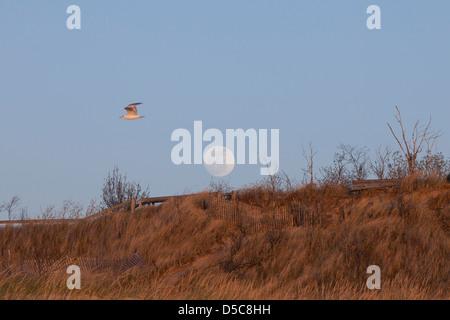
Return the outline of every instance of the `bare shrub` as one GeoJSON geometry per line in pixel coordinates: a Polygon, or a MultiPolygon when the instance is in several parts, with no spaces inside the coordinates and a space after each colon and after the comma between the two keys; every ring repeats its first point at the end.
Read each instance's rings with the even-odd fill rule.
{"type": "Polygon", "coordinates": [[[96,213],[101,211],[102,209],[101,205],[100,205],[93,199],[92,198],[85,212],[85,217],[91,216],[92,215],[96,213]]]}
{"type": "Polygon", "coordinates": [[[110,171],[105,179],[102,189],[102,206],[104,209],[112,207],[122,203],[133,199],[137,199],[149,197],[149,193],[148,186],[145,190],[139,183],[127,181],[127,175],[122,175],[119,171],[118,167],[115,167],[111,173],[110,171]]]}
{"type": "Polygon", "coordinates": [[[446,177],[447,172],[450,172],[450,160],[445,159],[444,155],[440,152],[434,154],[430,154],[428,153],[422,158],[418,164],[418,170],[423,172],[425,176],[431,175],[435,175],[443,179],[446,177]]]}
{"type": "Polygon", "coordinates": [[[213,192],[229,193],[233,190],[231,186],[228,181],[224,180],[217,181],[211,180],[209,186],[209,190],[213,192]]]}
{"type": "Polygon", "coordinates": [[[347,169],[348,175],[351,180],[363,180],[367,178],[369,174],[369,166],[370,160],[368,154],[368,148],[342,144],[337,148],[342,152],[344,163],[347,166],[351,168],[347,169]]]}
{"type": "Polygon", "coordinates": [[[55,205],[47,205],[43,210],[41,207],[41,218],[44,219],[48,220],[55,219],[59,216],[58,215],[55,205]]]}
{"type": "Polygon", "coordinates": [[[392,153],[392,151],[390,147],[389,146],[385,146],[383,150],[381,146],[375,151],[375,158],[374,160],[370,162],[370,169],[373,174],[379,179],[384,179],[388,178],[388,166],[390,157],[392,153]]]}
{"type": "Polygon", "coordinates": [[[64,199],[62,206],[58,212],[57,213],[58,218],[63,219],[69,218],[72,219],[77,219],[82,217],[83,207],[83,205],[71,199],[66,199],[65,201],[64,199]]]}
{"type": "Polygon", "coordinates": [[[239,201],[255,206],[263,213],[271,212],[275,214],[276,209],[285,204],[295,193],[295,191],[299,186],[298,182],[291,180],[285,172],[279,172],[276,174],[270,175],[255,183],[244,187],[237,191],[238,195],[239,201]]]}
{"type": "Polygon", "coordinates": [[[388,177],[391,179],[401,179],[407,176],[408,174],[408,165],[406,160],[399,151],[395,151],[391,156],[391,159],[389,160],[388,167],[388,177]]]}
{"type": "Polygon", "coordinates": [[[347,167],[347,163],[345,153],[341,152],[338,152],[334,154],[332,165],[327,166],[320,169],[322,176],[320,183],[323,185],[343,185],[347,186],[350,185],[351,177],[347,167]]]}

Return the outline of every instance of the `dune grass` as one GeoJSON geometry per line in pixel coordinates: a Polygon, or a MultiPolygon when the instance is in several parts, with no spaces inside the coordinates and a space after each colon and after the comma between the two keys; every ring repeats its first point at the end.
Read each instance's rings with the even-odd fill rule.
{"type": "Polygon", "coordinates": [[[364,192],[353,196],[344,189],[306,186],[290,192],[276,193],[275,202],[265,201],[273,195],[249,189],[238,192],[240,201],[261,206],[269,212],[271,205],[299,201],[311,208],[319,208],[318,217],[313,224],[293,227],[270,228],[250,233],[245,225],[233,225],[215,215],[211,199],[206,193],[188,197],[181,201],[170,201],[159,206],[142,208],[132,215],[127,211],[94,220],[72,224],[11,226],[0,229],[0,299],[336,299],[448,299],[450,190],[443,184],[420,183],[415,180],[405,180],[398,189],[364,192]],[[68,290],[66,286],[67,275],[64,270],[31,274],[12,272],[14,266],[31,259],[37,263],[80,257],[111,259],[127,257],[137,252],[144,258],[146,266],[119,274],[110,270],[95,272],[81,270],[81,290],[68,290]],[[371,264],[381,267],[381,290],[370,290],[366,287],[367,269],[371,264]]]}

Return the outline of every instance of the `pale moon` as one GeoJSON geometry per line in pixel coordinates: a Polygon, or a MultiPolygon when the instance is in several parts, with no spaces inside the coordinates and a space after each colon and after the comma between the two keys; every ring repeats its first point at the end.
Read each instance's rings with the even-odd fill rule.
{"type": "Polygon", "coordinates": [[[205,151],[203,156],[204,160],[204,165],[207,171],[212,175],[218,177],[222,177],[227,175],[231,173],[235,166],[235,160],[233,152],[227,148],[222,146],[214,146],[205,151]]]}

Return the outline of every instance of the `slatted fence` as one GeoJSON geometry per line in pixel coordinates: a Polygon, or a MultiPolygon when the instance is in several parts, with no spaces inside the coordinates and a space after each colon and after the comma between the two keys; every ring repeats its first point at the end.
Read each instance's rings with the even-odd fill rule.
{"type": "Polygon", "coordinates": [[[216,217],[224,220],[230,225],[243,228],[250,232],[254,232],[277,229],[294,226],[308,226],[313,224],[317,215],[317,211],[306,207],[302,203],[298,202],[291,203],[289,206],[285,206],[273,208],[265,208],[263,209],[243,203],[235,201],[236,202],[225,201],[221,199],[215,199],[212,204],[212,209],[208,212],[216,217]]]}
{"type": "Polygon", "coordinates": [[[67,257],[57,260],[50,260],[44,259],[40,260],[36,259],[29,259],[21,261],[17,263],[12,263],[8,261],[3,261],[0,264],[0,273],[11,274],[24,274],[38,276],[60,272],[66,272],[69,265],[76,265],[80,267],[81,272],[91,273],[102,272],[111,272],[117,274],[122,274],[127,272],[132,269],[142,269],[147,267],[147,264],[143,258],[139,253],[135,253],[128,257],[116,259],[106,259],[86,257],[81,257],[73,259],[67,257]]]}

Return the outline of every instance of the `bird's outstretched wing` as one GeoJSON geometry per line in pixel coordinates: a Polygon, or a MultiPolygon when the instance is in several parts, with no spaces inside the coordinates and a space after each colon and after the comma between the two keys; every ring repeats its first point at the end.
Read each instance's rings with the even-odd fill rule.
{"type": "Polygon", "coordinates": [[[137,110],[136,106],[141,104],[143,103],[135,103],[131,104],[124,108],[127,111],[128,115],[137,115],[137,110]]]}

